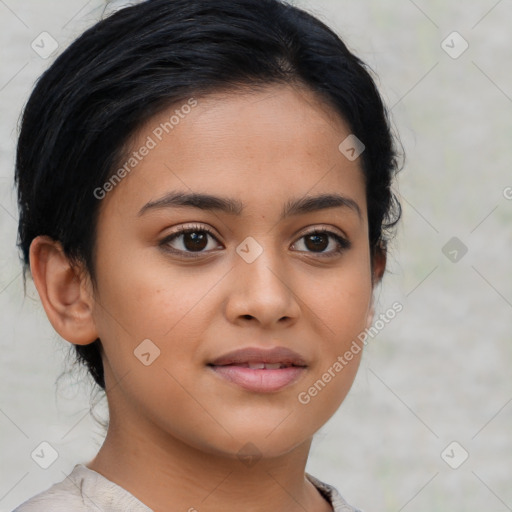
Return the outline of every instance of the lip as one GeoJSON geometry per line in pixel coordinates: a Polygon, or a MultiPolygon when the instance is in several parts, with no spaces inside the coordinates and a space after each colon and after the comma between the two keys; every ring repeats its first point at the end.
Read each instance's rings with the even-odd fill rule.
{"type": "Polygon", "coordinates": [[[306,361],[297,353],[285,347],[276,347],[272,349],[264,349],[256,347],[250,347],[236,350],[223,355],[208,363],[214,366],[222,366],[232,364],[257,363],[261,362],[271,364],[279,363],[296,366],[307,366],[306,361]]]}
{"type": "Polygon", "coordinates": [[[263,393],[276,392],[297,381],[305,372],[307,368],[307,363],[299,354],[285,347],[276,347],[272,349],[263,349],[255,347],[250,347],[230,352],[217,358],[207,365],[218,376],[240,387],[249,391],[263,393]],[[261,368],[250,368],[249,365],[254,366],[261,364],[275,365],[280,364],[284,367],[271,369],[261,368]]]}

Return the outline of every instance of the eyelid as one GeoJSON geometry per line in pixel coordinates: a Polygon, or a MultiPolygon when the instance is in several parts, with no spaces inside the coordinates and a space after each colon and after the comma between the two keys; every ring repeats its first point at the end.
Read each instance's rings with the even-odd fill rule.
{"type": "Polygon", "coordinates": [[[296,236],[300,237],[308,235],[317,232],[326,232],[334,234],[338,236],[347,240],[348,242],[348,237],[341,229],[331,225],[323,224],[312,224],[300,230],[296,236]]]}
{"type": "Polygon", "coordinates": [[[171,233],[166,236],[157,244],[165,250],[173,254],[183,255],[187,258],[198,258],[209,254],[213,251],[200,251],[196,252],[190,251],[185,251],[169,247],[170,242],[179,237],[190,232],[205,232],[219,243],[220,243],[216,234],[209,227],[195,223],[196,224],[181,226],[171,233]]]}
{"type": "Polygon", "coordinates": [[[299,234],[296,241],[293,245],[301,241],[304,237],[318,234],[325,235],[335,240],[338,248],[333,251],[324,252],[304,251],[297,251],[309,255],[313,255],[317,258],[331,258],[338,256],[352,248],[352,243],[345,234],[341,235],[338,232],[334,231],[332,226],[326,227],[317,226],[312,229],[306,231],[299,234]]]}

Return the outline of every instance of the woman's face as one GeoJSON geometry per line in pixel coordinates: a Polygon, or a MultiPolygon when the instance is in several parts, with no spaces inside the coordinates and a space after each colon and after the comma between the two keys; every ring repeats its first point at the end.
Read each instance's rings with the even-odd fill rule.
{"type": "Polygon", "coordinates": [[[127,158],[126,175],[102,200],[98,229],[96,261],[98,287],[93,318],[104,349],[104,362],[111,417],[117,428],[173,438],[206,452],[235,456],[247,443],[267,457],[283,454],[309,439],[339,407],[353,382],[362,352],[357,337],[367,326],[370,316],[372,289],[365,190],[360,160],[347,159],[338,147],[350,133],[348,127],[309,92],[286,86],[275,86],[258,93],[211,95],[178,105],[151,120],[139,133],[127,158]],[[176,233],[181,229],[192,229],[190,234],[176,233]]]}

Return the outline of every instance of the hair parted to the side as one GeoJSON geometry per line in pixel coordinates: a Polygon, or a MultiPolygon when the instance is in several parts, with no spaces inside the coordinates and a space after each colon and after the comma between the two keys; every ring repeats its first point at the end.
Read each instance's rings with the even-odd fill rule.
{"type": "MultiPolygon", "coordinates": [[[[348,50],[340,38],[320,20],[283,0],[147,0],[118,11],[88,29],[63,52],[39,79],[23,112],[16,156],[15,182],[18,188],[19,219],[18,242],[26,271],[29,265],[29,250],[32,240],[39,235],[47,235],[60,242],[70,261],[83,265],[95,286],[95,233],[101,201],[94,194],[114,173],[123,159],[131,139],[145,122],[168,107],[212,92],[254,90],[274,84],[288,84],[306,87],[314,92],[348,123],[353,134],[365,144],[365,150],[361,156],[366,188],[371,256],[385,249],[402,214],[400,204],[391,189],[394,176],[399,170],[396,143],[390,127],[387,111],[366,65],[348,50]]],[[[99,387],[105,388],[100,339],[88,345],[74,345],[78,362],[84,364],[99,387]]]]}

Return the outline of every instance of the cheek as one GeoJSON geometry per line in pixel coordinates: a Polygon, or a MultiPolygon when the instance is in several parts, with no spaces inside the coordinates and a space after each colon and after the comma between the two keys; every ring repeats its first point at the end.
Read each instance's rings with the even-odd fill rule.
{"type": "Polygon", "coordinates": [[[338,271],[321,274],[317,274],[314,280],[309,279],[299,291],[300,297],[304,297],[307,307],[304,312],[311,317],[312,321],[317,318],[315,324],[322,333],[321,339],[325,341],[324,346],[325,352],[332,354],[344,349],[345,345],[350,344],[352,339],[365,330],[373,292],[369,267],[365,263],[363,257],[358,263],[357,258],[353,258],[345,267],[341,267],[338,271]]]}
{"type": "Polygon", "coordinates": [[[202,396],[195,388],[194,375],[196,368],[195,358],[204,332],[211,323],[210,318],[215,309],[208,291],[219,281],[219,271],[205,272],[162,264],[162,260],[155,261],[124,257],[118,264],[114,258],[103,260],[98,272],[98,280],[101,285],[96,318],[106,357],[105,371],[122,384],[118,387],[111,381],[112,388],[117,388],[119,400],[127,401],[145,416],[182,439],[187,439],[187,432],[202,425],[211,425],[211,418],[199,403],[191,398],[191,394],[202,396]]]}
{"type": "Polygon", "coordinates": [[[310,296],[311,321],[317,316],[318,339],[321,346],[319,364],[315,367],[313,378],[322,380],[329,389],[322,392],[322,401],[331,402],[332,407],[336,408],[347,393],[355,377],[363,350],[361,333],[365,331],[372,297],[372,291],[371,277],[362,258],[363,264],[348,265],[337,274],[327,279],[326,283],[318,282],[310,296]]]}
{"type": "Polygon", "coordinates": [[[225,270],[172,266],[161,257],[143,258],[133,256],[129,258],[125,256],[119,263],[114,258],[106,259],[98,270],[98,280],[101,284],[99,301],[101,305],[97,311],[97,327],[112,372],[118,380],[130,371],[130,380],[139,382],[134,390],[136,395],[141,388],[146,390],[146,397],[155,393],[163,399],[165,395],[179,404],[183,391],[170,376],[166,369],[180,382],[189,382],[191,368],[201,364],[199,358],[201,343],[220,306],[215,301],[215,287],[225,270]],[[148,366],[144,366],[144,357],[152,362],[148,366]]]}
{"type": "Polygon", "coordinates": [[[332,349],[336,351],[344,350],[345,346],[358,336],[366,327],[367,320],[370,306],[372,290],[370,285],[365,289],[359,284],[357,289],[350,290],[348,286],[339,289],[336,293],[332,293],[323,304],[323,315],[327,328],[332,335],[330,338],[332,341],[332,349]]]}
{"type": "Polygon", "coordinates": [[[99,300],[107,312],[106,323],[125,336],[140,339],[155,337],[161,338],[175,330],[182,329],[187,323],[187,316],[197,316],[198,310],[203,313],[204,303],[208,301],[207,292],[219,280],[217,272],[207,272],[196,269],[166,265],[161,258],[148,258],[124,257],[119,263],[106,259],[99,275],[99,279],[102,283],[99,300]]]}

